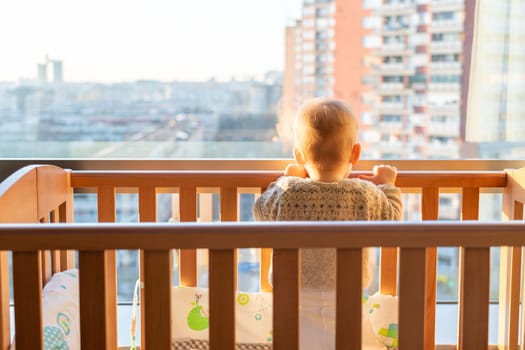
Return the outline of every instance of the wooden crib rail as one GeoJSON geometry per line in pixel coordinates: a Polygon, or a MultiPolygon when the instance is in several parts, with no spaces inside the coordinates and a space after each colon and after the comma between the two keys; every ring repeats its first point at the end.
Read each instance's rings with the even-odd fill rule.
{"type": "MultiPolygon", "coordinates": [[[[77,249],[80,255],[89,254],[91,259],[80,262],[80,289],[81,327],[83,348],[106,348],[109,336],[116,333],[115,326],[105,320],[115,310],[104,300],[107,280],[101,279],[99,266],[103,266],[104,251],[118,249],[143,249],[145,253],[145,332],[147,349],[168,349],[171,341],[170,312],[170,272],[169,249],[182,248],[189,249],[210,248],[210,349],[234,349],[234,305],[233,301],[235,288],[233,281],[233,249],[248,247],[265,247],[275,249],[274,260],[275,285],[274,296],[274,349],[298,349],[298,318],[297,309],[299,288],[297,283],[298,261],[298,248],[317,247],[338,247],[338,264],[345,264],[361,260],[361,249],[370,246],[398,247],[400,251],[399,280],[399,348],[404,349],[423,349],[426,335],[423,330],[426,320],[423,292],[425,283],[425,252],[428,247],[445,246],[462,247],[463,255],[460,271],[462,290],[469,298],[460,298],[460,312],[459,343],[462,349],[488,349],[488,330],[489,248],[495,246],[525,247],[525,224],[521,222],[501,223],[445,222],[411,223],[332,222],[326,223],[299,222],[287,223],[275,223],[148,224],[38,225],[0,225],[0,250],[12,250],[20,255],[20,260],[26,268],[22,271],[15,269],[15,294],[23,287],[25,299],[21,306],[15,299],[15,318],[22,321],[17,325],[16,340],[18,349],[38,349],[42,338],[39,292],[41,286],[33,282],[39,278],[37,251],[56,249],[77,249]]],[[[358,349],[360,345],[361,317],[361,286],[358,279],[350,276],[359,276],[361,263],[351,268],[338,271],[337,288],[337,339],[338,349],[358,349]]],[[[109,282],[115,284],[114,275],[109,282]]]]}
{"type": "MultiPolygon", "coordinates": [[[[157,209],[156,194],[161,193],[177,193],[177,211],[181,222],[194,222],[198,220],[198,194],[211,192],[220,193],[221,221],[238,221],[239,193],[259,193],[272,181],[283,173],[276,171],[259,171],[221,170],[199,171],[193,170],[159,171],[65,171],[59,168],[47,166],[36,166],[21,172],[33,177],[40,186],[33,190],[31,195],[37,198],[37,206],[25,206],[35,213],[28,222],[69,222],[72,218],[71,196],[73,191],[88,189],[97,193],[99,222],[116,222],[116,194],[121,191],[139,193],[139,220],[144,223],[157,221],[157,209]],[[49,203],[42,204],[43,211],[38,209],[38,199],[50,198],[49,203]]],[[[508,179],[512,178],[505,171],[426,171],[400,171],[396,185],[405,193],[420,193],[421,220],[438,220],[439,198],[440,193],[462,193],[461,216],[462,220],[477,220],[479,215],[479,194],[485,191],[504,192],[504,196],[509,197],[508,179]]],[[[425,313],[425,349],[433,348],[436,287],[436,246],[428,245],[425,249],[425,313]]],[[[402,259],[397,245],[385,246],[381,250],[380,288],[383,293],[394,295],[401,292],[397,266],[402,259]]],[[[98,276],[105,288],[106,305],[116,305],[116,291],[114,282],[115,268],[115,252],[109,248],[94,254],[88,251],[78,256],[81,261],[100,261],[99,270],[103,277],[98,276]]],[[[195,286],[197,278],[197,257],[195,247],[180,245],[180,277],[183,285],[195,286]]],[[[263,290],[270,290],[266,279],[271,247],[263,245],[261,257],[261,285],[263,290]]],[[[7,265],[5,252],[0,252],[0,282],[7,274],[2,267],[7,265]]],[[[116,325],[116,318],[108,317],[100,324],[110,330],[116,325]]],[[[20,181],[5,182],[0,189],[13,188],[25,178],[19,174],[20,181]]],[[[508,299],[512,316],[516,314],[516,294],[508,299]]],[[[116,338],[108,331],[109,347],[116,346],[116,338]]],[[[513,198],[524,192],[518,185],[514,185],[513,198]]],[[[166,259],[166,255],[152,257],[141,255],[141,259],[166,259]]],[[[210,259],[230,259],[226,256],[210,254],[210,259]]],[[[46,252],[37,257],[46,267],[46,252]]],[[[2,296],[8,295],[4,287],[0,292],[0,307],[2,307],[2,296]]],[[[512,202],[518,213],[521,202],[516,199],[512,202]]],[[[355,259],[357,253],[349,252],[345,259],[355,259]]],[[[1,198],[9,198],[0,191],[0,218],[2,213],[1,198]]],[[[4,321],[0,320],[0,329],[8,329],[4,321]]],[[[517,271],[514,267],[511,280],[515,282],[517,271]]],[[[524,184],[523,179],[514,177],[515,183],[524,184]]],[[[517,258],[510,258],[513,266],[517,266],[517,258]]],[[[470,255],[466,253],[465,260],[472,262],[470,255]]],[[[518,325],[506,327],[512,332],[518,325]]],[[[511,250],[515,254],[510,256],[518,257],[518,250],[511,250]]],[[[356,171],[353,176],[368,172],[356,171]]],[[[147,298],[157,298],[144,292],[147,298]]],[[[5,341],[0,333],[0,344],[5,341]]],[[[10,203],[18,196],[11,196],[10,203]]],[[[145,270],[141,270],[141,275],[146,275],[145,270]]],[[[515,325],[516,321],[511,321],[509,325],[515,325]]],[[[513,176],[523,173],[519,170],[513,176]]],[[[147,269],[147,264],[140,268],[147,269]]],[[[10,213],[8,219],[13,220],[10,213]]],[[[20,186],[27,189],[27,185],[20,186]]]]}
{"type": "MultiPolygon", "coordinates": [[[[181,222],[197,221],[197,194],[201,189],[218,188],[220,193],[221,221],[237,221],[238,205],[238,194],[241,188],[251,188],[257,193],[264,190],[268,184],[283,173],[278,171],[248,171],[228,170],[226,171],[73,171],[72,176],[72,187],[77,188],[98,188],[98,192],[104,194],[104,203],[112,201],[108,194],[114,197],[117,190],[129,191],[135,189],[139,194],[139,212],[141,222],[156,222],[156,207],[155,194],[166,189],[178,189],[180,196],[179,204],[181,222]]],[[[506,184],[506,175],[504,171],[400,171],[396,183],[404,192],[421,193],[421,208],[422,220],[438,220],[439,196],[440,192],[449,192],[462,193],[462,217],[466,220],[478,220],[479,195],[482,190],[489,189],[502,190],[506,184]]],[[[398,293],[397,277],[398,252],[397,248],[382,248],[381,253],[380,288],[382,293],[393,295],[398,293]]],[[[426,319],[435,320],[437,258],[437,248],[429,247],[426,253],[426,305],[426,319]]],[[[197,279],[197,256],[195,250],[183,249],[180,254],[180,279],[182,285],[195,286],[197,279]]],[[[262,250],[260,284],[263,290],[272,291],[267,280],[270,254],[267,250],[262,250]]],[[[426,322],[426,349],[434,347],[435,322],[426,322]]],[[[102,206],[99,197],[99,217],[114,217],[115,208],[110,205],[102,206]]],[[[351,176],[357,176],[366,172],[354,171],[351,176]]]]}
{"type": "MultiPolygon", "coordinates": [[[[241,188],[251,188],[257,193],[264,190],[268,184],[283,173],[278,171],[178,171],[73,171],[71,183],[74,188],[96,188],[99,194],[99,221],[114,221],[115,209],[113,205],[115,194],[118,190],[131,191],[136,190],[139,195],[139,213],[141,222],[156,222],[157,203],[154,195],[166,189],[179,190],[180,220],[184,222],[197,221],[197,194],[203,189],[217,188],[220,194],[221,221],[238,221],[238,194],[241,188]]],[[[474,220],[478,218],[480,191],[487,189],[502,190],[506,184],[506,175],[504,171],[399,171],[396,184],[403,192],[420,193],[422,220],[438,220],[439,196],[440,192],[458,192],[463,194],[462,216],[466,220],[474,220]]],[[[434,347],[437,258],[437,249],[429,246],[425,255],[426,276],[425,301],[428,306],[425,310],[427,319],[433,322],[425,322],[426,342],[426,350],[434,347]]],[[[380,288],[382,293],[394,295],[398,293],[397,277],[398,248],[382,248],[381,253],[380,288]]],[[[182,249],[180,255],[180,279],[182,285],[195,286],[197,279],[197,258],[196,251],[191,249],[182,249]]],[[[263,290],[272,290],[267,280],[270,253],[263,249],[261,263],[260,284],[263,290]]],[[[357,176],[365,172],[352,172],[352,176],[357,176]]],[[[108,267],[112,270],[112,261],[108,260],[108,267]]]]}

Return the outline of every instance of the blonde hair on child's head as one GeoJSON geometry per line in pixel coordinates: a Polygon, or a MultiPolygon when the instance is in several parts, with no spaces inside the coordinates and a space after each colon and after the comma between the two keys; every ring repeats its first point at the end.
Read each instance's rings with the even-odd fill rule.
{"type": "Polygon", "coordinates": [[[294,140],[295,146],[301,153],[305,162],[310,163],[323,170],[331,170],[349,162],[352,148],[356,142],[357,134],[357,121],[351,110],[350,106],[345,102],[337,99],[329,98],[316,98],[306,102],[298,111],[294,123],[294,140]]]}

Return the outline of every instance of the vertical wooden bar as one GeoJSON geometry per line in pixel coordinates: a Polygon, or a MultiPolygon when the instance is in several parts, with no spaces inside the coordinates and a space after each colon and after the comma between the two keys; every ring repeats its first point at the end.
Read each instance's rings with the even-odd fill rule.
{"type": "Polygon", "coordinates": [[[139,222],[156,222],[157,220],[156,192],[155,187],[151,186],[140,186],[139,189],[139,222]]]}
{"type": "Polygon", "coordinates": [[[144,270],[145,308],[144,319],[147,320],[145,328],[146,340],[146,349],[171,349],[171,271],[170,250],[165,251],[144,251],[144,258],[143,262],[144,270]]]}
{"type": "MultiPolygon", "coordinates": [[[[479,220],[479,200],[480,188],[462,188],[462,195],[461,218],[463,220],[479,220]]],[[[461,335],[462,334],[461,330],[465,322],[463,319],[463,314],[461,304],[461,300],[463,300],[465,296],[463,294],[462,277],[464,274],[464,265],[461,261],[464,253],[463,248],[459,247],[459,254],[460,260],[458,268],[458,276],[460,276],[458,294],[459,305],[458,310],[458,349],[461,349],[462,340],[461,335]]]]}
{"type": "Polygon", "coordinates": [[[213,249],[209,251],[209,296],[210,318],[209,338],[210,342],[210,349],[224,349],[235,350],[235,289],[235,273],[234,254],[235,250],[215,250],[213,249]]]}
{"type": "Polygon", "coordinates": [[[460,293],[460,303],[459,307],[460,321],[458,329],[458,349],[463,350],[479,350],[488,349],[489,302],[490,292],[490,248],[461,248],[460,259],[461,266],[460,293]]]}
{"type": "Polygon", "coordinates": [[[238,195],[237,188],[220,188],[220,213],[221,221],[238,221],[238,195]]]}
{"type": "Polygon", "coordinates": [[[427,318],[425,314],[425,296],[424,292],[426,283],[425,278],[425,248],[400,248],[400,268],[399,291],[399,337],[398,348],[405,350],[419,350],[424,348],[425,340],[425,324],[427,318]]]}
{"type": "Polygon", "coordinates": [[[299,350],[299,284],[300,280],[299,259],[299,249],[274,249],[273,260],[273,279],[274,283],[273,298],[273,350],[299,350]]]}
{"type": "Polygon", "coordinates": [[[117,349],[116,305],[115,292],[116,281],[115,274],[108,273],[108,265],[114,266],[114,254],[108,258],[108,251],[79,251],[79,288],[81,347],[83,349],[117,349]]]}
{"type": "MultiPolygon", "coordinates": [[[[51,270],[52,274],[54,274],[61,271],[61,255],[59,250],[52,250],[51,253],[52,266],[51,270]]],[[[53,223],[58,223],[59,221],[59,216],[58,209],[51,211],[50,216],[50,222],[53,223]]]]}
{"type": "Polygon", "coordinates": [[[380,266],[380,290],[382,294],[395,296],[397,293],[397,270],[398,248],[394,247],[381,247],[380,266]]]}
{"type": "Polygon", "coordinates": [[[105,186],[98,186],[97,197],[98,221],[101,222],[115,222],[115,216],[116,218],[115,209],[116,211],[115,202],[115,187],[103,185],[105,186]]]}
{"type": "Polygon", "coordinates": [[[463,188],[462,195],[462,220],[479,220],[479,198],[480,188],[463,188]]]}
{"type": "Polygon", "coordinates": [[[523,219],[524,211],[523,213],[524,208],[524,204],[520,202],[516,201],[515,204],[515,208],[514,219],[523,221],[523,219]]]}
{"type": "Polygon", "coordinates": [[[51,251],[49,250],[43,250],[41,255],[42,261],[41,268],[42,266],[42,287],[41,285],[42,289],[50,278],[51,278],[52,272],[52,258],[51,251]]]}
{"type": "Polygon", "coordinates": [[[362,249],[337,249],[337,263],[336,267],[337,275],[336,308],[336,349],[361,349],[362,344],[361,333],[362,305],[362,249]]]}
{"type": "MultiPolygon", "coordinates": [[[[9,278],[8,251],[0,251],[0,315],[9,315],[10,310],[9,285],[9,278]]],[[[11,342],[10,329],[10,317],[4,316],[0,318],[0,350],[8,350],[11,342]]]]}
{"type": "MultiPolygon", "coordinates": [[[[85,260],[96,260],[101,258],[97,257],[99,253],[103,255],[103,260],[96,263],[101,266],[97,266],[97,272],[101,275],[97,277],[101,279],[104,286],[104,297],[96,300],[105,300],[105,322],[99,327],[104,327],[106,331],[106,343],[108,347],[112,349],[117,347],[117,297],[116,274],[116,250],[106,250],[103,252],[84,252],[85,260]]],[[[116,222],[115,188],[112,186],[99,186],[97,195],[98,217],[99,222],[116,222]]],[[[79,272],[81,282],[83,272],[79,272]]],[[[98,348],[96,347],[86,346],[86,348],[98,348]]],[[[80,251],[79,253],[79,267],[80,265],[80,251]]],[[[84,266],[89,265],[85,263],[84,266]]],[[[82,289],[81,285],[78,286],[82,289]]]]}
{"type": "Polygon", "coordinates": [[[500,247],[500,277],[499,296],[498,346],[502,349],[516,349],[518,345],[518,340],[520,293],[521,259],[521,247],[500,247]]]}
{"type": "MultiPolygon", "coordinates": [[[[51,251],[49,250],[44,250],[41,252],[42,264],[41,263],[42,271],[42,288],[44,287],[47,282],[51,278],[52,272],[52,258],[51,251]]],[[[41,223],[45,224],[50,222],[48,214],[40,219],[40,223],[41,223]]]]}
{"type": "MultiPolygon", "coordinates": [[[[237,188],[233,187],[228,187],[226,188],[220,188],[220,217],[222,222],[231,221],[238,221],[238,193],[237,188]]],[[[237,276],[238,268],[238,249],[235,250],[234,259],[235,268],[234,273],[234,280],[236,281],[236,285],[238,288],[238,280],[237,276]]]]}
{"type": "MultiPolygon", "coordinates": [[[[36,251],[32,252],[13,252],[13,279],[15,314],[15,341],[17,349],[43,349],[42,316],[42,267],[41,252],[36,251]]],[[[8,317],[9,313],[1,317],[8,317]]]]}
{"type": "MultiPolygon", "coordinates": [[[[437,258],[437,247],[426,247],[426,280],[425,297],[426,301],[425,314],[425,350],[434,350],[435,346],[435,320],[436,304],[437,258]]],[[[422,188],[422,207],[422,220],[438,220],[439,189],[436,187],[422,188]]]]}
{"type": "MultiPolygon", "coordinates": [[[[180,284],[184,286],[197,287],[197,249],[180,249],[180,284]]],[[[195,187],[184,187],[180,189],[179,199],[180,197],[180,222],[197,222],[197,191],[195,187]]]]}
{"type": "Polygon", "coordinates": [[[272,255],[272,248],[261,248],[261,252],[260,275],[260,287],[261,291],[266,292],[272,292],[272,286],[269,279],[270,277],[270,271],[272,255]]]}
{"type": "MultiPolygon", "coordinates": [[[[151,186],[141,186],[139,189],[139,222],[157,222],[156,190],[155,187],[151,186]]],[[[147,349],[147,344],[151,341],[153,342],[157,340],[148,340],[149,336],[147,332],[146,325],[149,323],[147,311],[147,300],[149,291],[144,286],[140,292],[140,305],[141,325],[140,323],[141,331],[141,346],[143,349],[147,349]]],[[[144,264],[145,260],[144,251],[139,249],[139,278],[143,283],[146,273],[144,264]]]]}
{"type": "MultiPolygon", "coordinates": [[[[71,190],[70,198],[61,204],[58,209],[58,219],[60,223],[73,222],[72,209],[73,195],[71,190]]],[[[75,252],[71,250],[61,250],[60,253],[60,270],[64,271],[75,267],[75,252]]]]}
{"type": "MultiPolygon", "coordinates": [[[[521,247],[506,247],[500,247],[500,277],[499,296],[498,319],[498,347],[504,350],[518,348],[519,320],[520,289],[521,265],[521,247]]],[[[507,184],[503,192],[503,205],[502,212],[504,221],[515,220],[517,212],[514,197],[514,192],[516,185],[515,181],[512,175],[515,171],[507,171],[507,184]]]]}

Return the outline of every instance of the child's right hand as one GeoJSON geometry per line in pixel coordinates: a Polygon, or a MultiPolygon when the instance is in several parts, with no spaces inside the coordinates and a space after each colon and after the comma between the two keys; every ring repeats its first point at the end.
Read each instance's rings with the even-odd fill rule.
{"type": "Polygon", "coordinates": [[[307,174],[306,170],[303,165],[298,164],[294,163],[289,163],[291,164],[288,164],[284,172],[285,177],[286,176],[293,176],[303,178],[307,178],[308,176],[308,172],[307,174]]]}
{"type": "Polygon", "coordinates": [[[377,185],[390,185],[394,186],[397,176],[397,168],[387,165],[376,165],[373,169],[373,176],[364,175],[360,175],[359,178],[365,180],[369,181],[377,185]]]}

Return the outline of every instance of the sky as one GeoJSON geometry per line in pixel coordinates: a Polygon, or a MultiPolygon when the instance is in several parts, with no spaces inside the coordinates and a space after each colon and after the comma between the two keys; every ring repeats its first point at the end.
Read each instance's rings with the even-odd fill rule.
{"type": "Polygon", "coordinates": [[[64,67],[64,80],[78,82],[86,81],[109,82],[132,81],[142,79],[169,81],[207,80],[213,77],[220,80],[235,78],[261,77],[265,72],[272,70],[283,70],[285,26],[300,17],[302,0],[44,0],[1,0],[0,8],[0,81],[17,81],[21,79],[35,79],[37,74],[37,63],[44,62],[47,54],[50,59],[62,60],[64,67]]]}

